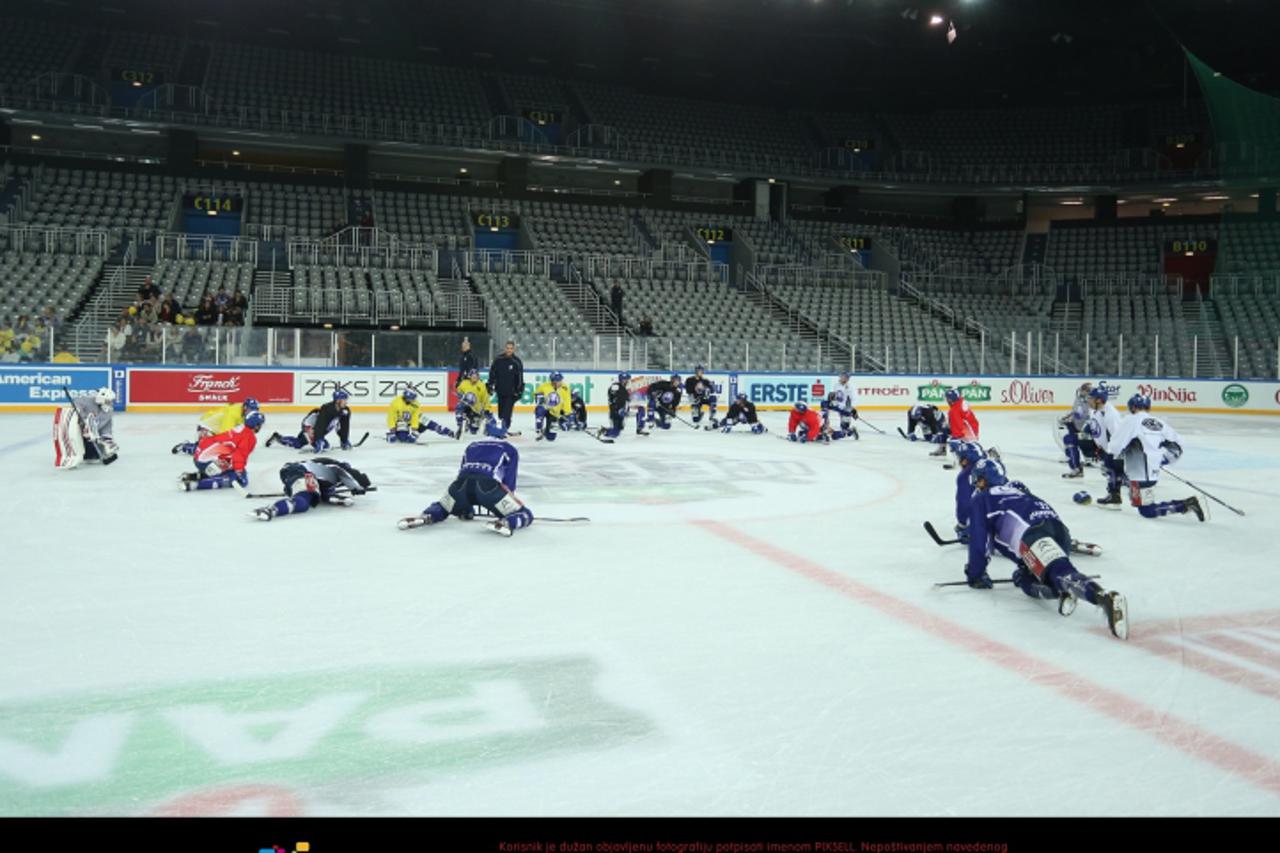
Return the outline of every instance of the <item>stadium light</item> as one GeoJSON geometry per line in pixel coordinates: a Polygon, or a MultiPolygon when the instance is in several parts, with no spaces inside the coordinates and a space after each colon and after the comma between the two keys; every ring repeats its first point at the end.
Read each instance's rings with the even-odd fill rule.
{"type": "Polygon", "coordinates": [[[241,152],[238,150],[232,150],[232,156],[236,157],[241,156],[241,152]]]}
{"type": "Polygon", "coordinates": [[[461,167],[459,170],[459,174],[464,174],[464,175],[468,173],[468,169],[465,167],[461,167]]]}
{"type": "Polygon", "coordinates": [[[31,141],[38,142],[42,140],[42,135],[34,133],[30,137],[31,141]]]}
{"type": "Polygon", "coordinates": [[[929,22],[931,26],[936,26],[941,25],[944,21],[944,17],[938,14],[933,14],[930,18],[929,22]]]}

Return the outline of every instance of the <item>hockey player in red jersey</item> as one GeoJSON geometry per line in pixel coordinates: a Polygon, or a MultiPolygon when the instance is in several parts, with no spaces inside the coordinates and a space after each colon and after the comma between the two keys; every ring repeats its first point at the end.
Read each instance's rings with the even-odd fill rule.
{"type": "Polygon", "coordinates": [[[818,413],[803,402],[796,402],[790,414],[787,439],[791,441],[806,442],[827,442],[847,437],[852,433],[844,430],[833,431],[823,428],[818,413]]]}
{"type": "Polygon", "coordinates": [[[235,486],[246,487],[249,481],[245,469],[248,458],[256,447],[256,434],[265,422],[265,416],[259,411],[252,411],[246,416],[244,424],[217,435],[207,436],[199,441],[193,455],[197,473],[186,473],[180,479],[180,486],[184,491],[217,489],[235,486]]]}
{"type": "Polygon", "coordinates": [[[945,398],[949,405],[948,418],[951,438],[967,441],[979,441],[979,424],[975,414],[969,407],[958,389],[953,388],[946,391],[945,398]]]}

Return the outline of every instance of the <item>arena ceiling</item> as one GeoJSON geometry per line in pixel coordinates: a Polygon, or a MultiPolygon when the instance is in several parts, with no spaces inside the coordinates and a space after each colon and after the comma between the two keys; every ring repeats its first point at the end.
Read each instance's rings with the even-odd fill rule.
{"type": "Polygon", "coordinates": [[[517,72],[606,81],[653,92],[801,108],[868,110],[1107,102],[1183,97],[1184,81],[1195,97],[1195,80],[1186,81],[1178,40],[1223,72],[1262,91],[1280,90],[1274,47],[1275,0],[768,0],[38,0],[18,13],[113,28],[165,32],[218,41],[249,41],[299,49],[347,52],[517,72]]]}

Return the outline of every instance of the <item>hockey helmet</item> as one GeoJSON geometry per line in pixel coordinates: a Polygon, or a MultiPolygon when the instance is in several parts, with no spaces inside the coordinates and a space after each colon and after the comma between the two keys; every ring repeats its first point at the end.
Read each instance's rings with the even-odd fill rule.
{"type": "Polygon", "coordinates": [[[954,388],[950,388],[945,391],[945,399],[949,404],[953,404],[961,399],[961,395],[958,389],[954,388]]]}
{"type": "Polygon", "coordinates": [[[335,401],[343,401],[348,400],[350,395],[346,390],[339,388],[333,392],[332,399],[335,401]]]}
{"type": "Polygon", "coordinates": [[[794,410],[800,412],[804,412],[808,411],[808,406],[805,402],[801,401],[797,401],[794,405],[794,410]]]}
{"type": "Polygon", "coordinates": [[[1104,385],[1099,385],[1089,391],[1088,396],[1091,401],[1097,401],[1104,404],[1108,401],[1109,397],[1108,388],[1104,385]]]}
{"type": "Polygon", "coordinates": [[[405,388],[401,393],[401,398],[407,403],[411,403],[417,399],[418,395],[412,388],[405,388]]]}
{"type": "Polygon", "coordinates": [[[249,413],[245,419],[244,425],[255,432],[259,431],[261,427],[265,424],[266,416],[261,411],[256,410],[249,413]]]}
{"type": "Polygon", "coordinates": [[[973,480],[975,484],[980,480],[984,481],[988,487],[1005,485],[1008,481],[1003,465],[999,462],[990,458],[982,458],[974,467],[972,474],[973,480]]]}
{"type": "Polygon", "coordinates": [[[256,398],[250,397],[244,400],[242,404],[242,411],[244,412],[257,411],[260,407],[259,403],[256,398]]]}
{"type": "Polygon", "coordinates": [[[553,383],[562,383],[564,378],[562,373],[558,371],[552,371],[549,376],[549,381],[553,383]]]}
{"type": "Polygon", "coordinates": [[[108,411],[112,408],[116,398],[114,391],[107,387],[102,387],[96,391],[93,398],[95,403],[103,411],[108,411]]]}
{"type": "Polygon", "coordinates": [[[1150,397],[1137,393],[1129,398],[1127,405],[1131,413],[1136,413],[1139,411],[1150,411],[1152,404],[1150,397]]]}

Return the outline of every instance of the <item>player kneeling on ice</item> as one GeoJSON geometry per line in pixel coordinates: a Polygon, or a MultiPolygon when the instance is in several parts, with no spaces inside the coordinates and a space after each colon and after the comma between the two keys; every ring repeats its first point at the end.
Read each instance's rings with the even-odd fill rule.
{"type": "MultiPolygon", "coordinates": [[[[1090,418],[1085,424],[1083,431],[1086,436],[1096,442],[1107,481],[1107,496],[1097,501],[1099,506],[1114,509],[1120,509],[1122,504],[1120,493],[1124,476],[1122,461],[1105,450],[1110,446],[1112,437],[1117,433],[1120,427],[1121,419],[1119,412],[1109,401],[1110,390],[1103,383],[1091,389],[1088,394],[1089,405],[1091,410],[1090,418]]],[[[1085,500],[1077,502],[1086,503],[1090,502],[1085,500]]]]}
{"type": "MultiPolygon", "coordinates": [[[[951,388],[946,390],[945,397],[949,407],[948,412],[948,423],[951,439],[958,439],[966,441],[977,441],[979,437],[979,424],[976,416],[958,389],[951,388]]],[[[930,455],[937,456],[945,455],[946,447],[940,447],[930,455]]]]}
{"type": "Polygon", "coordinates": [[[988,456],[978,442],[964,442],[953,440],[953,450],[958,461],[959,472],[956,478],[955,505],[956,531],[959,541],[966,544],[970,541],[969,523],[971,516],[972,501],[975,491],[973,477],[975,465],[988,456]]]}
{"type": "Polygon", "coordinates": [[[1172,513],[1183,514],[1194,513],[1201,523],[1206,519],[1207,512],[1196,497],[1157,502],[1152,498],[1161,470],[1179,459],[1183,452],[1180,435],[1166,422],[1151,414],[1151,399],[1145,395],[1135,394],[1128,401],[1130,416],[1122,420],[1107,447],[1107,454],[1118,460],[1128,481],[1131,503],[1144,518],[1156,518],[1172,513]]]}
{"type": "Polygon", "coordinates": [[[206,437],[198,442],[193,461],[198,472],[183,474],[178,482],[184,491],[219,489],[233,487],[244,487],[248,485],[246,469],[247,461],[257,444],[256,434],[265,423],[265,415],[260,411],[253,411],[245,418],[245,423],[226,432],[206,437]]]}
{"type": "Polygon", "coordinates": [[[111,464],[118,457],[118,448],[113,439],[113,407],[116,397],[115,392],[105,386],[87,396],[74,398],[73,402],[54,411],[53,438],[55,453],[55,467],[67,469],[76,467],[85,461],[99,461],[105,465],[111,464]]]}
{"type": "Polygon", "coordinates": [[[686,379],[684,385],[685,391],[689,397],[693,424],[697,425],[701,423],[704,408],[708,408],[710,422],[707,429],[713,429],[719,426],[716,416],[718,399],[713,381],[703,375],[705,368],[701,365],[696,365],[694,374],[686,379]]]}
{"type": "Polygon", "coordinates": [[[457,477],[440,500],[430,505],[420,516],[401,519],[397,526],[404,529],[443,522],[451,515],[464,520],[471,520],[480,506],[498,517],[486,525],[487,529],[508,537],[516,530],[531,525],[534,520],[533,514],[515,495],[519,456],[516,448],[504,440],[481,440],[472,443],[465,450],[457,477]]]}
{"type": "Polygon", "coordinates": [[[318,453],[330,447],[327,437],[336,428],[342,450],[351,450],[350,433],[350,420],[351,412],[348,404],[349,393],[341,388],[333,392],[332,400],[319,408],[311,410],[303,419],[300,432],[296,437],[282,436],[278,433],[272,433],[265,445],[269,447],[276,442],[295,449],[311,449],[318,453]]]}
{"type": "Polygon", "coordinates": [[[1098,458],[1100,449],[1094,440],[1085,430],[1091,418],[1092,410],[1090,403],[1090,395],[1093,390],[1093,384],[1086,382],[1079,387],[1071,411],[1058,420],[1058,427],[1066,431],[1061,441],[1070,471],[1062,476],[1069,479],[1083,477],[1083,469],[1086,461],[1098,458]]]}
{"type": "MultiPolygon", "coordinates": [[[[610,385],[607,391],[608,411],[610,426],[600,428],[597,435],[602,438],[615,439],[624,431],[626,419],[630,411],[631,395],[630,385],[632,376],[628,373],[622,371],[610,385]]],[[[640,405],[636,415],[636,435],[648,435],[644,427],[644,406],[640,405]]]]}
{"type": "Polygon", "coordinates": [[[825,443],[847,437],[849,433],[842,430],[833,431],[822,426],[818,413],[802,401],[795,403],[789,417],[788,430],[788,440],[804,443],[809,442],[820,442],[825,443]]]}
{"type": "Polygon", "coordinates": [[[840,418],[840,431],[847,436],[852,436],[855,440],[859,439],[859,435],[852,422],[858,418],[856,391],[850,383],[850,375],[848,371],[843,371],[840,375],[836,386],[821,403],[823,423],[824,428],[828,426],[830,416],[834,411],[840,418]]]}
{"type": "Polygon", "coordinates": [[[456,429],[451,429],[430,420],[423,429],[459,440],[465,432],[475,435],[480,434],[482,427],[486,437],[503,438],[508,434],[492,413],[487,410],[487,394],[482,398],[471,390],[460,395],[455,411],[456,421],[456,429]]]}
{"type": "Polygon", "coordinates": [[[670,420],[675,415],[683,394],[681,378],[678,374],[672,374],[669,380],[660,380],[649,385],[647,390],[648,408],[648,424],[664,430],[671,428],[670,420]]]}
{"type": "Polygon", "coordinates": [[[226,432],[244,423],[244,419],[250,412],[259,410],[259,402],[250,396],[241,403],[233,403],[207,411],[202,415],[198,424],[196,442],[180,442],[171,449],[171,453],[178,454],[194,455],[198,442],[206,437],[226,432]]]}
{"type": "Polygon", "coordinates": [[[755,404],[750,401],[745,393],[740,392],[722,420],[720,429],[724,433],[729,433],[735,426],[744,425],[750,425],[750,431],[756,434],[763,433],[767,430],[759,421],[755,404]]]}
{"type": "Polygon", "coordinates": [[[1012,582],[1031,598],[1059,598],[1059,612],[1067,616],[1074,610],[1077,599],[1081,598],[1101,608],[1106,615],[1111,632],[1121,640],[1128,637],[1128,612],[1126,599],[1117,592],[1104,590],[1100,585],[1075,569],[1068,555],[1072,547],[1070,532],[1053,508],[1030,492],[1021,483],[1009,481],[1000,462],[984,458],[973,465],[974,490],[972,497],[969,526],[970,534],[968,561],[964,570],[968,586],[977,589],[991,589],[993,583],[986,569],[993,551],[1020,565],[1012,577],[1012,582]]]}
{"type": "MultiPolygon", "coordinates": [[[[908,410],[907,430],[901,434],[910,441],[922,440],[940,445],[944,445],[950,439],[950,431],[947,420],[936,406],[930,404],[913,406],[908,410]],[[921,429],[922,436],[917,436],[915,432],[918,425],[921,429]]],[[[931,455],[943,455],[943,452],[934,451],[931,455]]]]}
{"type": "Polygon", "coordinates": [[[556,437],[556,430],[567,428],[569,419],[573,411],[569,388],[563,384],[563,374],[557,371],[552,371],[547,381],[537,386],[534,393],[535,407],[535,428],[537,440],[553,441],[556,437]]]}
{"type": "Polygon", "coordinates": [[[585,431],[588,427],[588,412],[583,399],[581,392],[577,390],[571,390],[571,413],[566,424],[566,429],[572,429],[576,431],[585,431]]]}
{"type": "Polygon", "coordinates": [[[374,490],[369,477],[346,462],[325,457],[316,457],[306,461],[286,463],[279,471],[286,498],[254,510],[252,515],[260,520],[269,521],[275,517],[306,512],[322,503],[344,506],[353,506],[353,498],[374,490]]]}
{"type": "Polygon", "coordinates": [[[420,410],[420,405],[417,401],[418,395],[413,389],[406,388],[390,402],[386,419],[387,429],[385,438],[388,443],[415,443],[425,427],[421,422],[423,416],[420,410]]]}

